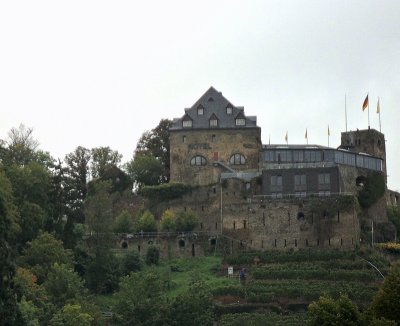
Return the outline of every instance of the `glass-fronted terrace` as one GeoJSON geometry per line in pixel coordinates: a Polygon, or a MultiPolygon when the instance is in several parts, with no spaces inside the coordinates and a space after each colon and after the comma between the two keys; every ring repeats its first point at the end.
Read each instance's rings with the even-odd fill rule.
{"type": "Polygon", "coordinates": [[[279,164],[296,163],[326,163],[346,165],[378,171],[382,171],[382,160],[379,158],[373,157],[367,154],[350,152],[346,150],[313,145],[264,145],[262,153],[262,159],[263,163],[279,164]]]}

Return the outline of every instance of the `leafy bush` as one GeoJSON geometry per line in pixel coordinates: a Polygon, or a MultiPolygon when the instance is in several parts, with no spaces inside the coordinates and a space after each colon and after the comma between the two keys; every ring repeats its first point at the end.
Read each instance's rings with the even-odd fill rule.
{"type": "Polygon", "coordinates": [[[308,311],[309,319],[309,325],[315,326],[324,325],[358,325],[359,323],[360,314],[356,305],[345,295],[341,295],[339,299],[335,300],[328,296],[324,296],[320,297],[318,301],[313,303],[309,305],[308,311]]]}
{"type": "Polygon", "coordinates": [[[132,233],[134,229],[133,224],[132,217],[128,211],[127,210],[123,210],[116,218],[116,219],[114,223],[113,231],[116,233],[132,233]]]}
{"type": "Polygon", "coordinates": [[[168,209],[163,213],[160,223],[161,229],[161,230],[166,231],[174,231],[176,227],[176,216],[174,212],[168,209]]]}
{"type": "Polygon", "coordinates": [[[158,248],[154,246],[149,246],[146,253],[146,264],[149,265],[158,265],[159,261],[160,252],[158,248]]]}
{"type": "Polygon", "coordinates": [[[222,326],[275,326],[302,325],[306,324],[307,320],[307,316],[304,314],[298,314],[300,313],[283,315],[277,313],[271,312],[266,312],[264,313],[250,313],[230,314],[226,314],[222,316],[220,324],[222,326]]]}
{"type": "Polygon", "coordinates": [[[122,259],[121,265],[122,273],[123,275],[127,275],[131,272],[136,272],[141,270],[142,268],[142,261],[138,253],[132,250],[126,253],[126,254],[122,259]]]}
{"type": "Polygon", "coordinates": [[[196,214],[190,209],[187,211],[182,211],[178,213],[176,217],[175,224],[176,231],[192,231],[196,226],[198,222],[198,218],[196,214]]]}
{"type": "Polygon", "coordinates": [[[300,250],[298,251],[290,251],[286,252],[280,251],[267,251],[259,253],[260,252],[249,252],[241,253],[227,257],[226,260],[227,263],[235,265],[248,265],[253,263],[255,256],[259,257],[261,263],[271,263],[294,262],[300,262],[327,261],[335,259],[349,259],[353,260],[357,257],[354,252],[347,251],[331,250],[300,250]]]}
{"type": "Polygon", "coordinates": [[[366,182],[361,190],[359,191],[358,198],[360,205],[364,208],[368,208],[378,201],[384,194],[386,186],[385,181],[383,174],[376,172],[370,172],[366,179],[366,182]]]}
{"type": "Polygon", "coordinates": [[[157,231],[157,225],[153,215],[147,209],[139,218],[136,223],[136,231],[139,232],[141,231],[146,232],[153,232],[157,231]]]}
{"type": "Polygon", "coordinates": [[[390,243],[382,243],[377,245],[377,247],[389,253],[396,254],[400,254],[400,243],[388,242],[390,243]]]}
{"type": "Polygon", "coordinates": [[[186,184],[170,182],[171,183],[167,183],[155,186],[144,186],[140,192],[144,197],[155,200],[160,201],[173,200],[171,199],[181,198],[185,194],[191,191],[192,186],[186,184]]]}
{"type": "Polygon", "coordinates": [[[387,215],[389,220],[393,223],[396,228],[397,232],[397,234],[400,234],[400,211],[398,207],[388,207],[387,210],[387,215]]]}

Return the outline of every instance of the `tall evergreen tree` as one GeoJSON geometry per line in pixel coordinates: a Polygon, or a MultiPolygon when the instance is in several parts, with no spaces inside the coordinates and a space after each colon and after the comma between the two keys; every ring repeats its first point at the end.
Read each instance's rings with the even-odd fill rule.
{"type": "MultiPolygon", "coordinates": [[[[7,196],[3,187],[0,187],[0,307],[1,325],[17,325],[20,321],[19,314],[16,301],[16,297],[13,288],[14,285],[13,280],[15,273],[15,269],[11,250],[8,244],[11,221],[8,214],[7,203],[7,196]]],[[[0,184],[2,184],[3,178],[5,178],[4,174],[0,172],[0,184]]]]}

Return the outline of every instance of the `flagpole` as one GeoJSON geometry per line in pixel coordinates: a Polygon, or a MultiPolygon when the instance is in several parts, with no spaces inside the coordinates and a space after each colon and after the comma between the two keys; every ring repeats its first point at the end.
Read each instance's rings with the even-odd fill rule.
{"type": "Polygon", "coordinates": [[[345,95],[345,129],[347,133],[347,102],[346,93],[345,95]]]}
{"type": "MultiPolygon", "coordinates": [[[[329,141],[330,135],[329,124],[328,127],[328,148],[330,144],[329,141]]],[[[346,130],[347,132],[347,127],[346,130]]]]}
{"type": "MultiPolygon", "coordinates": [[[[370,129],[370,110],[369,106],[370,108],[369,103],[369,98],[368,100],[368,104],[367,102],[368,106],[368,129],[370,129]]],[[[369,97],[369,93],[368,91],[368,95],[369,97]]]]}
{"type": "Polygon", "coordinates": [[[379,102],[380,100],[378,96],[378,108],[379,112],[378,110],[379,116],[379,121],[380,133],[381,131],[381,120],[380,107],[380,103],[379,102]]]}

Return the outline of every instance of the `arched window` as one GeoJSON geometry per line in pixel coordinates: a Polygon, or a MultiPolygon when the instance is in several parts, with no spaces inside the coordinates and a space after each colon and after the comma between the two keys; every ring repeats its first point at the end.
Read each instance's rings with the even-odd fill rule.
{"type": "Polygon", "coordinates": [[[202,156],[198,156],[200,155],[196,156],[195,156],[191,159],[190,164],[190,165],[195,166],[203,166],[207,164],[207,160],[202,156]]]}
{"type": "Polygon", "coordinates": [[[231,165],[241,165],[245,164],[245,157],[243,155],[236,153],[238,154],[234,154],[230,157],[230,161],[229,161],[231,165]]]}

